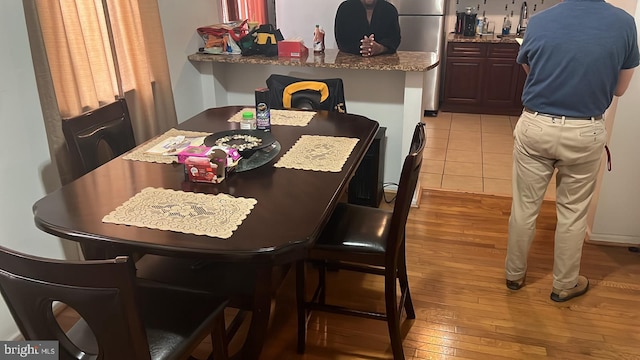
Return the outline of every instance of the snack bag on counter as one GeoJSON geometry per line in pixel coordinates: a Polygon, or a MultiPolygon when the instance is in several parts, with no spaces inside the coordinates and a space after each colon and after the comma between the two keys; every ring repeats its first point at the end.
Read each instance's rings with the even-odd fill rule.
{"type": "Polygon", "coordinates": [[[238,42],[248,33],[247,20],[239,20],[230,22],[206,26],[197,28],[197,31],[205,43],[201,51],[206,53],[215,54],[240,54],[241,50],[238,42]]]}

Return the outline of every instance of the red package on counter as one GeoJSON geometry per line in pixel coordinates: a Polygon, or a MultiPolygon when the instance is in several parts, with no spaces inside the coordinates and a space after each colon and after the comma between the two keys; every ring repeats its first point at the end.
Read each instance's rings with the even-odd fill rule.
{"type": "Polygon", "coordinates": [[[303,58],[308,55],[308,48],[304,46],[303,42],[299,40],[282,40],[277,42],[278,48],[278,57],[288,57],[303,58]]]}

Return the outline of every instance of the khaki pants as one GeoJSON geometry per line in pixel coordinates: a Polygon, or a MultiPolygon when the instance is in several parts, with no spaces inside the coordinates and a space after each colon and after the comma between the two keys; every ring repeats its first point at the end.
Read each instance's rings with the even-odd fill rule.
{"type": "Polygon", "coordinates": [[[559,170],[556,176],[556,193],[557,225],[555,233],[553,276],[553,287],[560,289],[569,289],[576,285],[579,273],[582,250],[587,224],[587,212],[594,188],[602,157],[607,134],[603,120],[565,120],[561,117],[554,117],[523,112],[514,131],[514,143],[512,176],[513,198],[509,226],[508,245],[505,269],[507,280],[518,280],[526,274],[528,253],[535,234],[536,220],[549,182],[555,169],[559,170]]]}

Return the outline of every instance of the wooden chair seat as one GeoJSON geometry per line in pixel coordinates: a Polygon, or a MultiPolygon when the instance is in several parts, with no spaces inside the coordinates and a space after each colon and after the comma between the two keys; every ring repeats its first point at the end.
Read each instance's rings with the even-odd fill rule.
{"type": "Polygon", "coordinates": [[[312,249],[309,259],[317,258],[329,260],[339,260],[345,256],[373,265],[384,266],[385,256],[387,248],[387,238],[390,231],[392,212],[381,209],[345,203],[339,203],[324,230],[312,249]]]}

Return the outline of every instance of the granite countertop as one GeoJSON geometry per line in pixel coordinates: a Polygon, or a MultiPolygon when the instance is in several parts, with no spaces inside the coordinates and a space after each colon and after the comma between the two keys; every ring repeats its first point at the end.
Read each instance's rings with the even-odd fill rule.
{"type": "Polygon", "coordinates": [[[517,44],[516,39],[518,37],[514,34],[508,35],[505,37],[498,37],[498,34],[493,34],[477,35],[472,37],[460,35],[459,34],[449,33],[447,37],[447,42],[468,43],[494,43],[513,44],[517,44]]]}
{"type": "Polygon", "coordinates": [[[200,62],[206,62],[250,64],[276,65],[310,67],[345,69],[400,71],[409,72],[416,71],[420,72],[429,70],[437,66],[440,60],[437,54],[433,52],[398,51],[394,54],[388,54],[371,57],[366,57],[345,53],[335,49],[326,49],[324,54],[315,54],[311,50],[307,56],[302,58],[282,57],[267,57],[260,55],[245,56],[239,55],[196,53],[188,56],[189,61],[200,62]]]}

